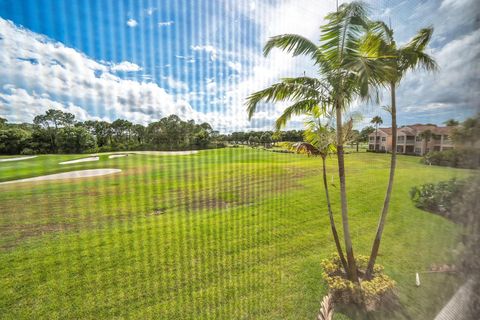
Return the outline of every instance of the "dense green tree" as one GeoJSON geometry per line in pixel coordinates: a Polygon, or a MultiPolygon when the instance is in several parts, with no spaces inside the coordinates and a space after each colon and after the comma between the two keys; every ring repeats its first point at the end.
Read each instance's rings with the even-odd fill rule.
{"type": "MultiPolygon", "coordinates": [[[[54,153],[58,152],[58,143],[57,145],[58,132],[60,128],[69,126],[73,126],[75,122],[75,117],[73,114],[64,112],[60,110],[52,109],[48,109],[45,114],[36,116],[32,122],[37,126],[35,129],[39,131],[36,136],[48,137],[49,145],[49,152],[54,153]]],[[[42,138],[42,142],[46,140],[42,138]]]]}
{"type": "Polygon", "coordinates": [[[0,129],[0,154],[18,154],[22,153],[23,149],[27,146],[32,133],[23,129],[17,128],[6,128],[4,129],[0,129]]]}
{"type": "Polygon", "coordinates": [[[60,153],[80,153],[91,150],[94,150],[96,146],[95,138],[88,130],[82,127],[64,127],[59,129],[58,136],[58,145],[60,153]]]}
{"type": "Polygon", "coordinates": [[[470,147],[475,147],[476,143],[480,140],[480,113],[473,117],[467,118],[461,125],[453,130],[452,138],[455,143],[458,147],[462,147],[466,145],[470,147]]]}

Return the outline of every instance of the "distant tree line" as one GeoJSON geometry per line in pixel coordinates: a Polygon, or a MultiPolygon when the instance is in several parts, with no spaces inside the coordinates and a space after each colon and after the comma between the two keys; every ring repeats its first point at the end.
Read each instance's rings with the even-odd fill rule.
{"type": "MultiPolygon", "coordinates": [[[[35,116],[32,123],[8,123],[7,119],[0,118],[0,154],[34,154],[77,153],[140,150],[184,150],[222,147],[226,144],[270,147],[281,141],[296,142],[304,141],[304,130],[264,131],[233,132],[228,134],[221,134],[213,129],[211,125],[205,122],[197,125],[193,120],[184,121],[174,114],[147,125],[135,124],[127,120],[119,119],[112,122],[95,120],[77,121],[73,114],[50,108],[45,114],[35,116]]],[[[353,145],[367,141],[369,133],[373,131],[374,127],[367,127],[360,131],[352,130],[349,140],[353,145]]]]}
{"type": "Polygon", "coordinates": [[[269,147],[280,141],[293,141],[291,142],[303,141],[304,130],[289,130],[285,131],[259,131],[239,132],[235,132],[222,136],[222,140],[231,144],[235,145],[239,145],[260,146],[269,147]]]}
{"type": "Polygon", "coordinates": [[[0,117],[0,154],[34,154],[57,153],[78,153],[102,151],[141,150],[173,150],[200,149],[215,147],[216,138],[220,135],[207,123],[196,124],[193,120],[184,121],[174,114],[151,123],[146,126],[139,124],[134,124],[128,120],[118,119],[112,122],[93,120],[83,121],[76,121],[74,115],[60,110],[50,109],[44,114],[35,116],[33,123],[11,124],[5,119],[0,117]]]}

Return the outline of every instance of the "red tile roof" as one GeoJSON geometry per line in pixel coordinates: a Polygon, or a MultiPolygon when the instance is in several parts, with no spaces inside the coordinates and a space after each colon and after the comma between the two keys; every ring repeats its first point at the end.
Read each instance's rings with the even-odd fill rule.
{"type": "MultiPolygon", "coordinates": [[[[440,127],[436,125],[430,124],[414,124],[412,125],[407,125],[398,127],[398,131],[414,135],[419,134],[424,131],[429,130],[434,134],[441,135],[449,135],[455,127],[449,126],[444,127],[440,127]]],[[[392,134],[392,127],[388,128],[379,128],[378,130],[390,135],[392,134]]],[[[369,135],[373,135],[376,133],[374,132],[369,135]]]]}

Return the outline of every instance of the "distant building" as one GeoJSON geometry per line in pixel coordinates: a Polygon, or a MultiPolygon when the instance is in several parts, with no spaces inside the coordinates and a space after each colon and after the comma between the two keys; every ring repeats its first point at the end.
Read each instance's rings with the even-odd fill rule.
{"type": "MultiPolygon", "coordinates": [[[[454,148],[453,142],[450,138],[452,131],[455,127],[440,127],[436,125],[426,124],[428,125],[418,124],[402,126],[397,129],[397,153],[423,155],[431,151],[442,151],[454,148]],[[432,134],[431,138],[427,141],[420,135],[427,130],[430,130],[432,134]]],[[[392,128],[379,128],[377,134],[377,141],[375,141],[375,132],[369,134],[369,150],[392,152],[392,128]]]]}

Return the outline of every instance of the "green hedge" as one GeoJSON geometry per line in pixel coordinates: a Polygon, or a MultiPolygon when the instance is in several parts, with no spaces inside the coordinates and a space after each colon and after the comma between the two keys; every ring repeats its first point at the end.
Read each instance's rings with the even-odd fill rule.
{"type": "Polygon", "coordinates": [[[436,151],[427,153],[422,159],[422,163],[430,165],[434,165],[454,167],[461,168],[480,168],[480,150],[474,149],[450,149],[452,150],[440,151],[436,151]]]}

